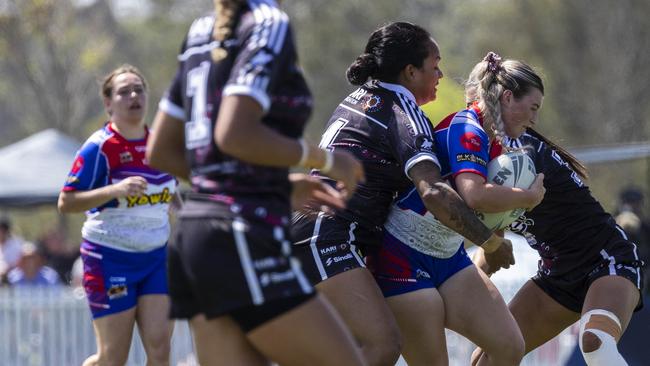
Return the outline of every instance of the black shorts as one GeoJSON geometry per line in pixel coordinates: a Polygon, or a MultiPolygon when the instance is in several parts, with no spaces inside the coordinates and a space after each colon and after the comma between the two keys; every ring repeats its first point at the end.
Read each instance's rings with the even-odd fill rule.
{"type": "Polygon", "coordinates": [[[207,318],[214,318],[252,305],[257,306],[280,299],[292,297],[302,297],[313,292],[313,288],[301,270],[299,261],[291,254],[292,246],[288,236],[288,227],[271,225],[257,222],[251,223],[240,216],[232,218],[181,218],[173,241],[169,244],[168,263],[169,292],[171,299],[171,318],[190,318],[202,312],[207,318]]]}
{"type": "Polygon", "coordinates": [[[294,255],[301,261],[303,271],[313,286],[340,273],[357,268],[365,268],[364,260],[356,244],[356,237],[354,233],[354,228],[350,228],[334,218],[330,216],[319,214],[308,235],[300,235],[311,238],[306,244],[294,245],[294,255]],[[329,235],[334,231],[338,235],[329,235]]]}
{"type": "MultiPolygon", "coordinates": [[[[578,268],[562,276],[548,276],[539,271],[532,279],[543,291],[560,304],[577,313],[581,313],[585,298],[590,285],[597,279],[604,276],[617,275],[628,279],[641,291],[643,285],[642,262],[638,256],[636,245],[626,240],[621,239],[610,243],[599,252],[600,256],[589,262],[589,265],[578,268]]],[[[643,304],[641,295],[636,310],[642,309],[643,304]]]]}

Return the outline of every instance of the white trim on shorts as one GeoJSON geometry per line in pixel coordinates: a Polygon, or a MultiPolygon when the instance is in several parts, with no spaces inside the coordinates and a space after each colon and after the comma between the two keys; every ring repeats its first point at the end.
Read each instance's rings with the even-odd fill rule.
{"type": "Polygon", "coordinates": [[[264,302],[264,298],[259,281],[252,263],[247,241],[244,232],[246,225],[241,217],[236,217],[232,223],[232,228],[240,260],[246,279],[254,305],[259,305],[264,302]]]}
{"type": "Polygon", "coordinates": [[[312,252],[312,254],[322,280],[326,280],[328,277],[322,262],[318,253],[318,249],[316,245],[316,242],[318,238],[320,227],[324,214],[324,212],[320,211],[314,225],[314,229],[312,235],[310,243],[310,247],[312,252]]]}

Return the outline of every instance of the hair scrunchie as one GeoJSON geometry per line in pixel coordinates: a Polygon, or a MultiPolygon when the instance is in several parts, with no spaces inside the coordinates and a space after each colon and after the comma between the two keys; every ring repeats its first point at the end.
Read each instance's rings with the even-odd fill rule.
{"type": "Polygon", "coordinates": [[[487,70],[490,72],[495,73],[499,71],[501,67],[501,62],[502,58],[496,53],[491,51],[485,56],[486,57],[482,60],[487,61],[488,65],[487,66],[487,70]]]}

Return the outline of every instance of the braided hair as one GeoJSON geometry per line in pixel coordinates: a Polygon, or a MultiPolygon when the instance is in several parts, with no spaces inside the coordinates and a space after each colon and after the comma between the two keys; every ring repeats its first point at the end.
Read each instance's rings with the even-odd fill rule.
{"type": "Polygon", "coordinates": [[[237,22],[237,17],[240,10],[244,3],[244,0],[214,0],[215,12],[215,22],[212,35],[213,39],[218,42],[218,46],[211,51],[211,55],[214,62],[218,62],[227,56],[227,50],[224,46],[224,41],[228,39],[232,36],[233,30],[237,22]]]}
{"type": "Polygon", "coordinates": [[[504,124],[501,111],[500,98],[505,90],[510,90],[515,98],[520,98],[527,94],[534,87],[544,94],[544,88],[542,80],[529,65],[517,60],[504,60],[497,54],[489,51],[485,58],[475,66],[465,84],[465,96],[467,104],[477,103],[482,115],[486,131],[491,138],[501,142],[505,134],[504,124]]]}

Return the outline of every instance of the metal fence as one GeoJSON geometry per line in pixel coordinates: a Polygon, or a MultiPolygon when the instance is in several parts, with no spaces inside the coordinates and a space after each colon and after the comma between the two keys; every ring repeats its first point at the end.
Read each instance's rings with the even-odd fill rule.
{"type": "MultiPolygon", "coordinates": [[[[66,287],[54,288],[0,288],[0,366],[24,366],[48,365],[56,366],[81,365],[84,359],[95,352],[96,348],[90,314],[83,289],[74,289],[66,287]]],[[[492,279],[501,292],[505,300],[509,301],[528,278],[535,272],[536,254],[526,246],[520,243],[515,248],[515,256],[518,264],[513,269],[496,273],[492,279]]],[[[564,365],[575,348],[577,336],[575,326],[566,330],[557,337],[525,357],[521,365],[530,366],[564,365]]],[[[192,366],[196,365],[189,328],[187,322],[176,322],[173,335],[170,359],[172,365],[192,366]]],[[[450,366],[468,365],[474,346],[464,338],[448,330],[447,339],[450,366]]],[[[127,365],[144,365],[147,361],[136,327],[127,365]]],[[[396,365],[407,365],[402,358],[396,365]]]]}
{"type": "MultiPolygon", "coordinates": [[[[56,366],[79,365],[90,355],[96,352],[95,339],[90,314],[83,290],[64,287],[44,288],[35,287],[31,288],[0,289],[0,366],[32,366],[49,365],[56,366]]],[[[189,329],[187,322],[176,322],[172,343],[171,361],[173,365],[191,366],[197,364],[194,357],[189,329]]],[[[135,328],[129,358],[127,365],[145,365],[146,359],[143,346],[135,328]]]]}

